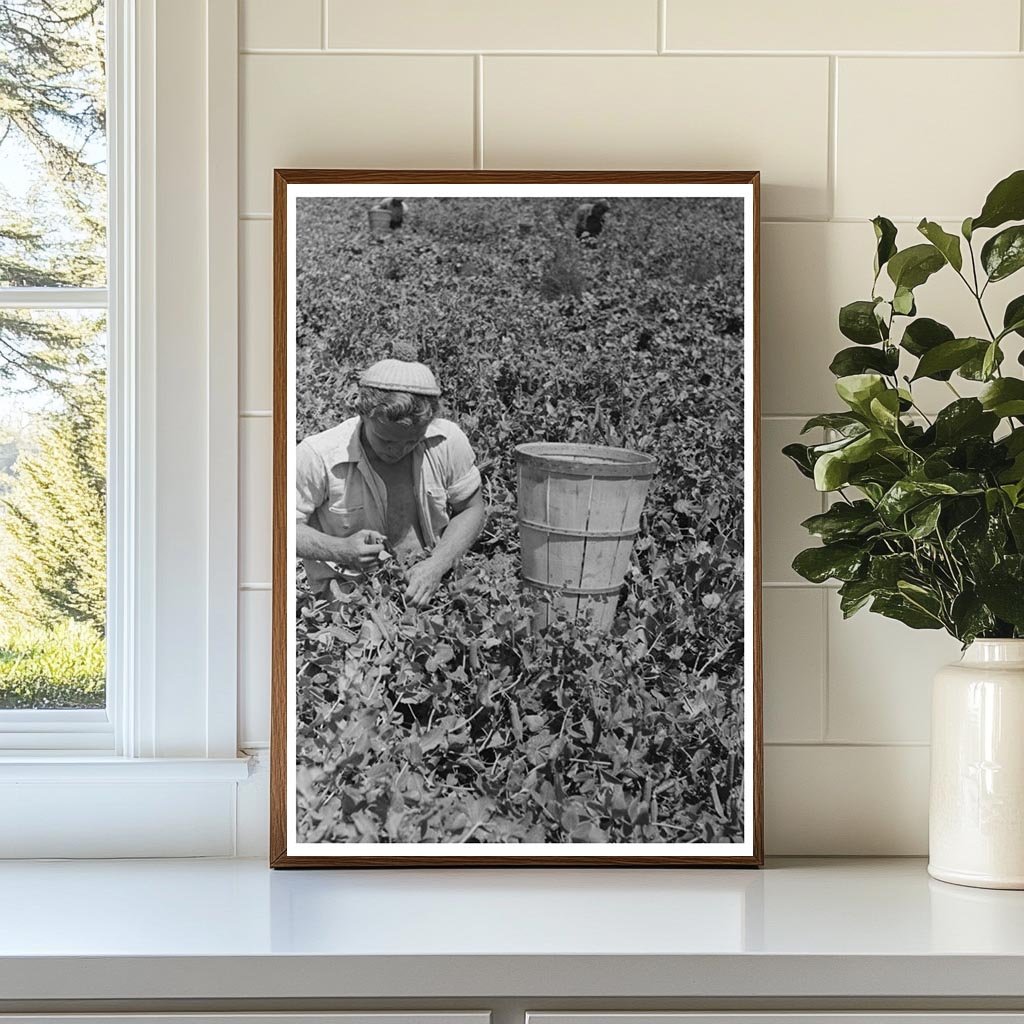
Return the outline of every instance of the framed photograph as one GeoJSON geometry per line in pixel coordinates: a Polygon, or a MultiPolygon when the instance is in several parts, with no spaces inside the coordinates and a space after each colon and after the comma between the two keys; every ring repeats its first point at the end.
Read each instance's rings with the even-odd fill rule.
{"type": "Polygon", "coordinates": [[[759,180],[757,172],[573,172],[277,170],[274,207],[274,460],[271,861],[272,866],[760,865],[762,858],[758,344],[759,180]]]}

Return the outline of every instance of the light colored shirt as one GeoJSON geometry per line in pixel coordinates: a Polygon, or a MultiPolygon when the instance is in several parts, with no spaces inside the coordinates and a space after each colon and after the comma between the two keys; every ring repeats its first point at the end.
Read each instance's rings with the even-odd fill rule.
{"type": "MultiPolygon", "coordinates": [[[[328,430],[306,437],[296,449],[296,520],[332,536],[346,537],[366,528],[387,535],[387,488],[371,465],[360,439],[360,417],[355,416],[328,430]]],[[[412,477],[415,501],[424,545],[428,550],[434,547],[450,521],[449,506],[467,501],[482,484],[470,443],[459,425],[445,419],[433,419],[412,453],[412,477]]],[[[340,574],[329,563],[304,559],[308,579],[315,588],[340,574]]]]}

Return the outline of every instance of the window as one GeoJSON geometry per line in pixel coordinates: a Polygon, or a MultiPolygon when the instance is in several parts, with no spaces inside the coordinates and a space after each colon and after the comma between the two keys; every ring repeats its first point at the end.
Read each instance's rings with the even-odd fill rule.
{"type": "Polygon", "coordinates": [[[14,746],[53,744],[92,747],[110,747],[106,657],[107,368],[107,57],[105,0],[4,0],[0,5],[0,45],[6,57],[0,67],[0,310],[0,730],[17,737],[14,746]]]}
{"type": "MultiPolygon", "coordinates": [[[[72,154],[106,173],[106,260],[98,243],[90,258],[73,218],[49,208],[51,268],[71,268],[44,281],[0,275],[0,315],[34,322],[40,338],[54,325],[77,336],[88,357],[77,370],[106,373],[106,690],[102,701],[94,688],[73,707],[36,706],[0,711],[0,857],[227,855],[234,851],[237,784],[247,777],[247,761],[237,757],[237,210],[237,5],[233,2],[179,3],[175,0],[52,0],[0,0],[0,119],[11,109],[7,32],[18,31],[15,14],[40,13],[39,31],[72,32],[54,27],[89,10],[105,30],[103,132],[77,138],[72,154]]],[[[41,77],[32,81],[39,92],[74,103],[87,102],[41,77]]],[[[28,187],[26,174],[2,164],[0,182],[9,192],[28,187]]],[[[0,200],[0,224],[12,224],[26,210],[5,195],[0,200]]],[[[61,183],[60,201],[81,202],[78,186],[61,183]]],[[[81,648],[75,648],[75,668],[96,667],[81,648]]],[[[85,418],[73,425],[82,438],[98,423],[85,418]]],[[[0,271],[16,247],[0,245],[0,271]]],[[[82,535],[75,554],[98,551],[82,535]]],[[[30,409],[14,419],[14,429],[35,412],[30,409]]]]}

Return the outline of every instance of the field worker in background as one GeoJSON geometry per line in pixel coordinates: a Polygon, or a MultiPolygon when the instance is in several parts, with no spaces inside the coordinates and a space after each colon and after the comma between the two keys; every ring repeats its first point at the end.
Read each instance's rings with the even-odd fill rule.
{"type": "Polygon", "coordinates": [[[375,210],[384,210],[390,212],[390,220],[389,225],[391,229],[397,229],[402,227],[403,222],[406,209],[404,201],[400,198],[389,197],[381,200],[371,208],[375,210]]]}
{"type": "Polygon", "coordinates": [[[604,227],[604,218],[611,209],[610,205],[606,199],[601,199],[593,203],[582,204],[576,209],[575,232],[577,238],[589,237],[594,238],[601,234],[604,227]]]}
{"type": "Polygon", "coordinates": [[[339,580],[354,576],[376,564],[386,546],[402,560],[426,554],[409,569],[406,599],[417,607],[426,604],[444,577],[479,536],[486,518],[479,471],[466,434],[453,422],[438,417],[440,390],[431,370],[420,362],[392,358],[377,362],[362,373],[357,403],[358,415],[302,440],[296,451],[296,555],[303,559],[312,590],[323,595],[337,589],[339,580]]]}

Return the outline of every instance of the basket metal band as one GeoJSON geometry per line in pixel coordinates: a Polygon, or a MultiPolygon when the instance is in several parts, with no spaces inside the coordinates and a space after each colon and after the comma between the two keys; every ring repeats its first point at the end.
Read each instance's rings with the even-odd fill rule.
{"type": "Polygon", "coordinates": [[[555,527],[550,524],[540,523],[528,520],[520,519],[519,524],[547,534],[576,537],[593,538],[633,538],[640,532],[639,527],[630,530],[604,531],[583,530],[566,527],[555,527]]]}
{"type": "Polygon", "coordinates": [[[596,588],[579,588],[564,586],[560,586],[523,576],[522,579],[524,583],[537,588],[550,591],[555,591],[575,596],[590,596],[616,594],[621,588],[621,583],[612,587],[596,588]]]}

